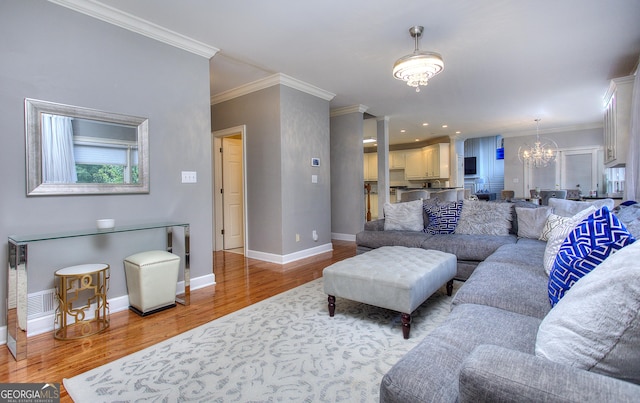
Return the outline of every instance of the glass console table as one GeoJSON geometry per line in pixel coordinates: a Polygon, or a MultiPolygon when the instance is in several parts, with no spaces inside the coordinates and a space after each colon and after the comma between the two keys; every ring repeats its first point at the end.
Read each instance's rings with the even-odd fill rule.
{"type": "Polygon", "coordinates": [[[24,235],[12,235],[8,237],[8,267],[7,308],[7,347],[16,360],[24,360],[27,356],[27,296],[28,270],[27,266],[28,258],[28,247],[30,243],[49,240],[111,234],[134,231],[158,229],[164,228],[167,234],[166,241],[166,250],[172,253],[173,231],[175,227],[182,227],[184,231],[184,296],[176,298],[176,302],[188,306],[190,302],[190,230],[189,223],[179,222],[162,222],[133,225],[119,226],[109,229],[89,229],[46,234],[24,235]]]}

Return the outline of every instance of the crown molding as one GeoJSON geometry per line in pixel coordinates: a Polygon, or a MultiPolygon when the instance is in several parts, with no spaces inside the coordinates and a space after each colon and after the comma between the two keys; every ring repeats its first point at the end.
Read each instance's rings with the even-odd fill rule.
{"type": "Polygon", "coordinates": [[[355,113],[363,113],[367,111],[368,107],[364,105],[358,104],[360,105],[355,105],[344,107],[339,108],[331,109],[330,113],[330,117],[335,117],[348,114],[355,113]]]}
{"type": "Polygon", "coordinates": [[[208,59],[214,56],[220,50],[216,48],[160,26],[156,24],[99,2],[94,0],[47,0],[50,2],[73,10],[92,17],[153,39],[198,55],[208,59]]]}
{"type": "MultiPolygon", "coordinates": [[[[540,129],[538,133],[541,135],[547,135],[556,133],[560,133],[574,131],[579,131],[595,129],[602,129],[604,124],[596,122],[597,123],[589,123],[577,125],[573,125],[562,127],[544,129],[540,129]]],[[[510,132],[499,134],[504,138],[520,137],[523,136],[536,135],[537,131],[535,129],[531,130],[526,130],[515,132],[510,132]]]]}
{"type": "Polygon", "coordinates": [[[627,84],[632,85],[635,79],[635,75],[630,75],[623,77],[615,78],[611,80],[608,89],[603,98],[603,107],[607,108],[606,107],[617,88],[617,87],[622,86],[627,84]]]}
{"type": "Polygon", "coordinates": [[[213,96],[211,98],[211,106],[223,102],[245,95],[270,87],[277,85],[283,85],[312,95],[328,101],[332,100],[336,96],[333,93],[326,91],[307,83],[281,73],[278,73],[262,79],[260,79],[213,96]]]}

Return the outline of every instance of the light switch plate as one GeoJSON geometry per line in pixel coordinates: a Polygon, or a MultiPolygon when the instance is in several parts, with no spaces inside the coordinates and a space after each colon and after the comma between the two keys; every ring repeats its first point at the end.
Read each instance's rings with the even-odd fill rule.
{"type": "Polygon", "coordinates": [[[182,183],[197,183],[197,172],[193,171],[182,171],[182,183]]]}
{"type": "Polygon", "coordinates": [[[311,179],[312,181],[312,183],[318,183],[318,176],[316,175],[312,175],[311,179]]]}

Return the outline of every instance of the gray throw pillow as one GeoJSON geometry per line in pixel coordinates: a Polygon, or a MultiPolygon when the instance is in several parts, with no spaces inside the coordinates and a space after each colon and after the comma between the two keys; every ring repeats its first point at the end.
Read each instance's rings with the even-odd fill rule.
{"type": "Polygon", "coordinates": [[[533,208],[515,207],[518,224],[517,226],[518,230],[517,237],[526,238],[539,239],[548,217],[552,213],[552,208],[547,206],[537,208],[533,208]]]}
{"type": "Polygon", "coordinates": [[[422,231],[424,227],[423,211],[422,207],[423,203],[422,199],[413,201],[392,204],[390,203],[384,203],[384,230],[395,230],[418,231],[422,231]]]}
{"type": "Polygon", "coordinates": [[[493,202],[473,200],[464,200],[457,226],[455,232],[457,234],[490,235],[508,235],[511,227],[512,215],[512,207],[510,203],[493,202]]]}
{"type": "Polygon", "coordinates": [[[640,241],[624,247],[610,256],[602,263],[575,283],[542,321],[537,334],[535,354],[548,360],[640,384],[640,311],[640,241]]]}

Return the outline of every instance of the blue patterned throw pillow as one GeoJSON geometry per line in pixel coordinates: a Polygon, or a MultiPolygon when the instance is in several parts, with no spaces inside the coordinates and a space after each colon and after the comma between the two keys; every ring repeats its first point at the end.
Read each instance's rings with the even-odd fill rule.
{"type": "Polygon", "coordinates": [[[548,289],[549,299],[553,307],[571,287],[575,282],[588,273],[601,263],[611,254],[627,245],[633,243],[635,239],[615,215],[611,213],[607,207],[602,207],[578,224],[563,242],[557,254],[549,278],[548,289]]]}
{"type": "Polygon", "coordinates": [[[431,234],[451,234],[455,231],[463,204],[463,200],[459,200],[442,204],[424,204],[423,208],[429,219],[427,226],[424,228],[423,232],[431,234]]]}

